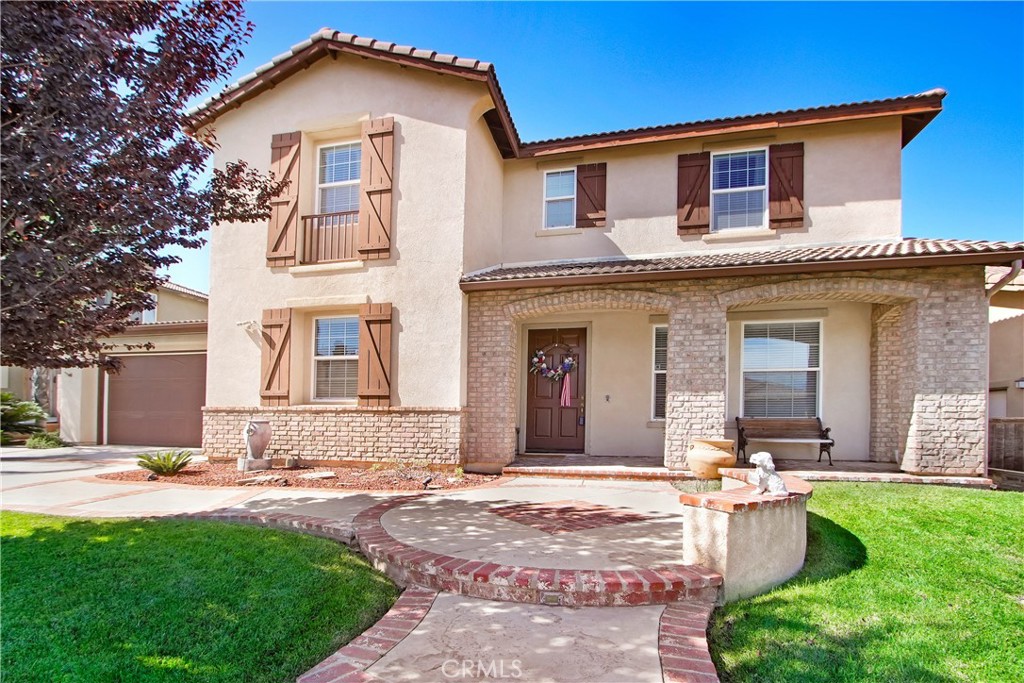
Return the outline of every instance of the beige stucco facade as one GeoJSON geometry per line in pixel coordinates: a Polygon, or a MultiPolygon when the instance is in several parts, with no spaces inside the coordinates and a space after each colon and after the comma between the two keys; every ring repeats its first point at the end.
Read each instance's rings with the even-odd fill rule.
{"type": "Polygon", "coordinates": [[[529,159],[507,162],[503,191],[504,207],[501,264],[513,264],[560,259],[575,259],[697,252],[730,249],[775,248],[798,245],[898,239],[901,233],[901,166],[900,123],[897,117],[873,121],[812,126],[753,137],[738,135],[662,143],[546,158],[542,161],[529,159]],[[706,235],[678,235],[676,169],[678,155],[711,150],[717,152],[763,148],[790,142],[804,142],[806,228],[776,232],[769,229],[738,230],[706,235]],[[543,231],[543,171],[607,161],[607,227],[543,231]]]}
{"type": "MultiPolygon", "coordinates": [[[[298,215],[316,214],[318,147],[360,140],[362,123],[387,117],[394,120],[393,219],[388,258],[281,267],[267,265],[267,224],[219,225],[212,230],[208,373],[203,449],[213,458],[240,455],[239,424],[256,415],[280,425],[270,454],[367,461],[419,454],[437,465],[499,469],[524,449],[529,330],[570,326],[587,328],[585,454],[616,456],[661,456],[670,467],[685,467],[684,447],[690,438],[732,436],[741,405],[743,322],[755,320],[821,320],[822,350],[819,413],[837,441],[834,459],[899,461],[909,471],[984,472],[984,283],[980,267],[917,268],[880,272],[834,268],[829,273],[750,271],[750,275],[622,284],[515,285],[493,291],[462,291],[461,277],[498,266],[604,259],[770,251],[810,246],[898,242],[901,238],[901,153],[908,131],[899,110],[850,120],[701,135],[520,158],[499,151],[493,114],[499,108],[484,80],[364,58],[340,50],[217,113],[218,165],[241,159],[263,172],[270,168],[272,136],[299,132],[298,215]],[[677,209],[679,155],[758,149],[801,142],[803,227],[737,229],[705,234],[679,232],[677,209]],[[386,407],[314,400],[313,335],[316,317],[359,316],[360,305],[391,304],[390,398],[386,407]],[[543,230],[545,171],[606,163],[606,218],[604,227],[543,230]],[[261,402],[264,311],[287,309],[291,323],[286,398],[282,403],[261,402]],[[660,323],[669,327],[667,416],[653,419],[653,328],[660,323]],[[932,367],[952,351],[956,356],[942,373],[932,367]],[[938,310],[957,309],[952,321],[938,310]]],[[[817,458],[817,448],[785,445],[775,450],[779,457],[817,458]]]]}

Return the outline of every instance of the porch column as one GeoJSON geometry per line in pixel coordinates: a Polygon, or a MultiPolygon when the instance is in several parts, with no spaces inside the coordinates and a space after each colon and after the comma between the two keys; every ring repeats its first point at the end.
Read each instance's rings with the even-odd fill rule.
{"type": "Polygon", "coordinates": [[[983,269],[957,270],[916,304],[916,314],[903,321],[904,345],[914,350],[912,370],[914,387],[910,422],[901,469],[907,472],[927,474],[982,475],[985,467],[987,380],[987,302],[984,294],[983,269]]]}
{"type": "Polygon", "coordinates": [[[691,439],[696,437],[723,438],[725,430],[726,402],[726,309],[712,295],[694,292],[690,297],[674,305],[669,315],[665,455],[665,465],[672,469],[683,469],[686,465],[686,451],[691,439]]]}
{"type": "Polygon", "coordinates": [[[869,457],[871,461],[899,463],[906,446],[914,394],[914,370],[916,366],[915,345],[904,341],[917,339],[912,327],[916,324],[917,307],[915,301],[902,304],[874,304],[872,308],[871,331],[870,424],[869,457]]]}
{"type": "Polygon", "coordinates": [[[467,359],[467,394],[466,469],[472,471],[500,472],[502,466],[511,463],[515,456],[516,448],[515,432],[517,391],[516,374],[516,349],[515,326],[504,307],[508,296],[487,293],[472,295],[469,301],[467,359]]]}

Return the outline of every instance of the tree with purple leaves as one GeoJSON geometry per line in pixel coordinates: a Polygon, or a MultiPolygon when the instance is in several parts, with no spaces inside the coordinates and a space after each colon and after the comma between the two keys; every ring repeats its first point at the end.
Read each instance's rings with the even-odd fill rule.
{"type": "Polygon", "coordinates": [[[269,201],[283,184],[240,163],[212,170],[211,156],[216,144],[211,130],[185,135],[186,104],[232,72],[253,29],[239,0],[211,2],[6,2],[0,21],[2,28],[2,101],[2,191],[2,252],[0,256],[2,364],[30,367],[117,367],[116,359],[103,356],[104,338],[127,329],[132,314],[150,306],[150,293],[162,280],[159,269],[177,261],[166,247],[201,247],[205,230],[214,222],[255,221],[269,217],[269,201]]]}

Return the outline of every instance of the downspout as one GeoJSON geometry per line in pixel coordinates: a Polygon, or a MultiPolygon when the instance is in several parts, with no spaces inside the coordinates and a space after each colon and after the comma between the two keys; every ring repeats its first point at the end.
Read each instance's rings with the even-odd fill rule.
{"type": "MultiPolygon", "coordinates": [[[[990,303],[994,295],[1020,274],[1024,260],[1018,259],[1012,262],[1010,271],[994,284],[987,292],[987,299],[990,303]]],[[[990,421],[988,400],[986,400],[986,410],[984,468],[984,476],[988,478],[990,474],[989,467],[989,442],[988,438],[990,421]]],[[[990,352],[990,335],[986,335],[986,385],[990,387],[991,383],[990,368],[991,370],[990,352]]]]}
{"type": "Polygon", "coordinates": [[[1018,259],[1012,262],[1010,271],[1002,278],[993,285],[987,292],[987,297],[990,301],[994,295],[1020,274],[1022,267],[1022,263],[1024,259],[1018,259]]]}

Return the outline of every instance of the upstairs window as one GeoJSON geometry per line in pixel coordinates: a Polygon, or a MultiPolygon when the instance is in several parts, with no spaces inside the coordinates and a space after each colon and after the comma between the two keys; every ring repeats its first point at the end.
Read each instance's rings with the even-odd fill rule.
{"type": "Polygon", "coordinates": [[[544,229],[575,227],[576,205],[576,170],[572,169],[545,172],[544,219],[544,229]]]}
{"type": "Polygon", "coordinates": [[[352,317],[318,318],[314,320],[314,361],[313,396],[314,400],[351,400],[357,398],[359,338],[359,318],[352,317]]]}
{"type": "Polygon", "coordinates": [[[819,393],[821,366],[820,341],[821,325],[819,321],[746,323],[743,327],[742,370],[742,412],[744,417],[779,418],[802,418],[819,416],[819,393]]]}
{"type": "Polygon", "coordinates": [[[763,149],[750,151],[712,154],[712,231],[736,228],[762,227],[766,225],[767,189],[767,151],[763,149]]]}
{"type": "Polygon", "coordinates": [[[135,312],[130,316],[130,320],[136,324],[148,324],[157,322],[157,306],[158,300],[156,294],[150,294],[150,304],[145,310],[135,312]]]}
{"type": "Polygon", "coordinates": [[[667,326],[659,325],[654,327],[653,354],[653,389],[652,416],[653,420],[664,420],[666,413],[667,363],[667,352],[668,330],[667,326]]]}
{"type": "Polygon", "coordinates": [[[359,185],[361,174],[361,142],[352,142],[319,147],[319,155],[317,196],[317,213],[355,212],[359,207],[359,185]]]}

